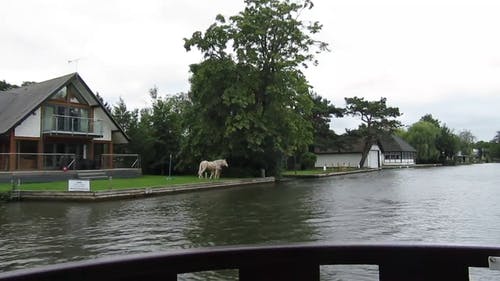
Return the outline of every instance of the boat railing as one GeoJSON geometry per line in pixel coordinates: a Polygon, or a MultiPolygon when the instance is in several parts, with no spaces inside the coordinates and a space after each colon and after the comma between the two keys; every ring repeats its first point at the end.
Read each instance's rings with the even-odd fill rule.
{"type": "Polygon", "coordinates": [[[237,269],[239,273],[239,280],[320,280],[320,265],[379,265],[379,281],[414,280],[469,280],[469,267],[498,267],[497,261],[500,254],[500,247],[453,245],[400,244],[302,244],[300,245],[266,246],[219,247],[206,249],[193,249],[124,256],[69,263],[39,268],[0,273],[0,281],[29,280],[52,280],[147,280],[154,281],[177,280],[177,274],[214,270],[237,269]]]}

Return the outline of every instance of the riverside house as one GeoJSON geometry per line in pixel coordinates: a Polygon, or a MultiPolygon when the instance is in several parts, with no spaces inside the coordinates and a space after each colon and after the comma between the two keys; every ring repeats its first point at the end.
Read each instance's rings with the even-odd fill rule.
{"type": "MultiPolygon", "coordinates": [[[[410,166],[415,165],[416,149],[399,137],[395,135],[387,135],[379,138],[376,144],[373,144],[368,155],[364,166],[368,168],[374,168],[410,166]]],[[[316,148],[314,153],[318,156],[314,167],[358,167],[361,160],[364,144],[362,140],[358,139],[349,144],[339,147],[329,147],[325,149],[316,148]]]]}
{"type": "MultiPolygon", "coordinates": [[[[326,167],[330,168],[335,167],[351,167],[358,168],[361,160],[364,146],[364,142],[360,139],[344,146],[333,147],[329,147],[325,149],[315,148],[315,153],[317,157],[315,164],[315,168],[326,167]]],[[[382,153],[379,144],[373,144],[369,152],[365,161],[365,168],[375,168],[373,169],[381,168],[383,158],[382,157],[382,153]]]]}
{"type": "Polygon", "coordinates": [[[383,165],[387,167],[412,166],[416,164],[415,160],[417,151],[416,149],[409,144],[400,137],[396,135],[387,135],[381,137],[379,141],[380,141],[382,147],[383,153],[383,165]]]}
{"type": "Polygon", "coordinates": [[[83,80],[77,72],[64,76],[18,88],[0,92],[0,180],[13,177],[17,174],[28,175],[40,178],[74,177],[80,170],[100,170],[104,176],[119,175],[127,176],[140,174],[140,163],[138,155],[117,155],[113,153],[115,146],[129,143],[128,137],[83,80]]]}

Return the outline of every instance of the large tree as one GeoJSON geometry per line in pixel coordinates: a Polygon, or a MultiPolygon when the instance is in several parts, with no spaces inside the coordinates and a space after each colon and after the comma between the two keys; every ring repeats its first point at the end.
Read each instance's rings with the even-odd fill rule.
{"type": "Polygon", "coordinates": [[[418,163],[434,163],[438,162],[440,155],[440,151],[437,149],[436,144],[441,132],[439,127],[437,127],[435,122],[424,121],[420,121],[415,123],[410,127],[405,135],[405,139],[417,150],[417,159],[416,159],[418,163]]]}
{"type": "Polygon", "coordinates": [[[394,130],[401,126],[401,123],[395,119],[401,115],[398,107],[388,107],[386,103],[387,99],[383,97],[376,101],[370,101],[355,96],[351,98],[345,98],[346,103],[345,114],[360,117],[362,122],[359,128],[359,134],[364,138],[364,147],[362,156],[359,165],[362,169],[371,147],[382,134],[390,134],[394,132],[394,130]]]}
{"type": "MultiPolygon", "coordinates": [[[[114,119],[126,133],[129,133],[131,127],[138,123],[139,113],[137,109],[131,111],[127,109],[126,104],[122,97],[119,97],[117,104],[113,106],[113,107],[110,111],[114,119]]],[[[99,99],[100,97],[98,94],[97,96],[99,99]]],[[[102,99],[101,102],[105,102],[102,99]]]]}
{"type": "Polygon", "coordinates": [[[446,124],[443,124],[440,128],[440,133],[436,141],[436,147],[440,153],[440,158],[441,162],[445,164],[447,162],[453,159],[459,149],[459,141],[458,136],[454,133],[452,129],[448,128],[446,124]]]}
{"type": "Polygon", "coordinates": [[[496,134],[492,140],[493,143],[498,143],[496,144],[500,143],[500,131],[497,131],[496,134]]]}
{"type": "Polygon", "coordinates": [[[329,100],[320,96],[315,94],[313,95],[313,99],[312,120],[314,132],[314,147],[325,149],[332,146],[338,142],[339,138],[334,131],[330,129],[331,117],[343,117],[343,109],[335,107],[329,100]]]}
{"type": "Polygon", "coordinates": [[[141,155],[142,168],[145,173],[166,173],[169,164],[170,156],[172,154],[172,160],[177,163],[180,144],[183,138],[182,133],[182,121],[186,103],[186,99],[184,94],[180,94],[162,97],[158,92],[158,88],[154,87],[149,92],[152,104],[151,108],[128,110],[126,105],[121,97],[117,104],[113,106],[112,113],[113,117],[129,136],[132,141],[120,152],[137,153],[141,155]]]}
{"type": "Polygon", "coordinates": [[[162,97],[157,94],[157,88],[155,87],[150,91],[152,100],[151,120],[151,132],[154,142],[154,149],[157,161],[151,164],[156,171],[161,171],[161,173],[166,173],[168,165],[170,165],[169,160],[172,159],[176,164],[178,159],[178,153],[180,149],[182,138],[182,120],[186,105],[186,96],[182,93],[177,95],[162,97]]]}
{"type": "Polygon", "coordinates": [[[497,131],[495,137],[490,142],[489,150],[489,154],[491,157],[493,161],[499,162],[500,160],[500,131],[497,131]]]}
{"type": "Polygon", "coordinates": [[[476,138],[472,133],[470,130],[464,130],[460,132],[459,131],[458,138],[460,142],[459,143],[459,148],[463,155],[472,155],[473,149],[474,144],[476,140],[476,138]]]}
{"type": "Polygon", "coordinates": [[[228,18],[218,15],[216,21],[204,32],[195,32],[190,39],[185,39],[185,47],[188,51],[195,46],[204,54],[204,61],[191,66],[191,89],[189,96],[192,106],[187,118],[191,123],[187,128],[188,140],[183,147],[184,156],[191,159],[191,163],[206,158],[219,156],[232,158],[234,164],[256,169],[265,168],[272,174],[278,174],[282,157],[303,149],[313,142],[311,118],[312,102],[310,87],[301,69],[311,62],[315,64],[314,49],[318,51],[326,50],[328,44],[316,40],[311,37],[322,29],[318,22],[306,23],[299,20],[302,9],[311,9],[314,5],[308,0],[297,1],[283,0],[246,0],[244,10],[237,15],[228,18]]]}
{"type": "Polygon", "coordinates": [[[432,114],[427,114],[423,116],[422,116],[420,120],[418,121],[425,121],[433,124],[435,127],[439,128],[441,127],[440,123],[442,123],[437,119],[432,116],[432,114]]]}

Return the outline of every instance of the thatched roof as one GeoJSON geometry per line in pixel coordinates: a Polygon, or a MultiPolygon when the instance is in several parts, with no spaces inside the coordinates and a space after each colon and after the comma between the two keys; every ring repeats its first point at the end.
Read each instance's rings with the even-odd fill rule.
{"type": "MultiPolygon", "coordinates": [[[[325,148],[320,148],[316,147],[313,151],[317,154],[337,154],[358,153],[362,153],[365,145],[363,139],[358,137],[359,138],[352,138],[348,141],[341,144],[333,145],[329,147],[325,148]]],[[[414,148],[400,137],[395,135],[387,135],[380,137],[376,143],[384,153],[389,152],[416,152],[416,149],[414,148]]]]}

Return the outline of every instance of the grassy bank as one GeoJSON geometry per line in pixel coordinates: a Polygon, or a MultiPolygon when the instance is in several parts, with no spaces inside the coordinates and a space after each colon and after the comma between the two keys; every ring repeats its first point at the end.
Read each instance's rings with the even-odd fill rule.
{"type": "MultiPolygon", "coordinates": [[[[182,184],[191,184],[211,182],[222,182],[227,179],[214,180],[204,179],[200,179],[195,176],[178,176],[170,178],[163,176],[145,175],[141,177],[121,179],[118,178],[110,180],[105,179],[103,180],[91,180],[91,191],[97,191],[115,189],[139,188],[152,187],[163,187],[182,184]]],[[[55,181],[57,182],[39,183],[23,183],[19,188],[20,190],[41,191],[66,191],[68,187],[68,181],[55,181]]],[[[0,192],[7,192],[12,189],[12,185],[9,183],[0,183],[0,192]]]]}

